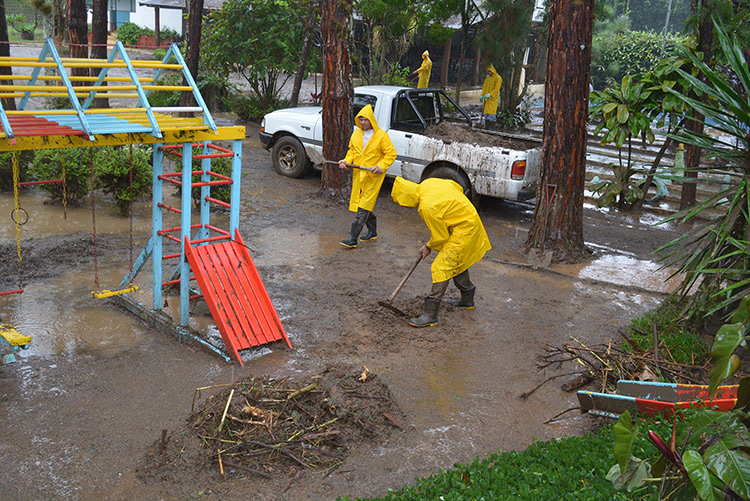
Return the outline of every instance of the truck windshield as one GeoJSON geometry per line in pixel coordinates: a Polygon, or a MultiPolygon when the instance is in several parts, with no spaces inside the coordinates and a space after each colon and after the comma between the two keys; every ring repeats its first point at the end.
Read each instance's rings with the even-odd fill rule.
{"type": "Polygon", "coordinates": [[[377,99],[375,96],[362,94],[355,94],[352,105],[353,109],[353,116],[355,116],[360,112],[362,108],[369,104],[375,110],[377,99]]]}

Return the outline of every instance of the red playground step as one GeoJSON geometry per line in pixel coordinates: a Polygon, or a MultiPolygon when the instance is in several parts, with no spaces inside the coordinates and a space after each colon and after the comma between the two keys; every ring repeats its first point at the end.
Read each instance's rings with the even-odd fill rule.
{"type": "Polygon", "coordinates": [[[292,347],[266,289],[238,231],[235,232],[236,241],[226,241],[193,247],[186,238],[186,254],[189,263],[230,355],[243,365],[238,351],[280,340],[285,340],[290,349],[292,347]]]}

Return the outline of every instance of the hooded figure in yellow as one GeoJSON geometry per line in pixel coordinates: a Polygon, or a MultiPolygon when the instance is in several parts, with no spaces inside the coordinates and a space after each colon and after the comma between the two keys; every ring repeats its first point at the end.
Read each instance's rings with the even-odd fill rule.
{"type": "Polygon", "coordinates": [[[377,232],[376,217],[372,212],[385,177],[385,173],[395,160],[397,155],[396,150],[386,132],[379,128],[371,105],[366,105],[359,112],[355,118],[356,127],[351,136],[346,157],[339,161],[339,167],[343,169],[348,168],[347,163],[369,168],[371,170],[353,169],[352,188],[349,206],[349,210],[357,213],[348,238],[339,243],[348,248],[356,248],[359,236],[365,224],[368,230],[361,240],[366,241],[377,239],[377,232]]]}
{"type": "Polygon", "coordinates": [[[420,67],[414,72],[410,76],[417,74],[419,75],[418,83],[417,84],[417,88],[427,88],[429,85],[429,80],[431,75],[432,63],[430,59],[428,50],[425,50],[422,54],[422,58],[423,60],[420,67]]]}
{"type": "Polygon", "coordinates": [[[496,117],[499,101],[499,93],[502,83],[502,77],[500,77],[492,64],[487,67],[487,76],[484,81],[480,101],[485,103],[483,111],[485,118],[485,124],[490,126],[490,128],[494,127],[496,121],[496,117]]]}
{"type": "Polygon", "coordinates": [[[439,252],[431,267],[433,285],[430,293],[425,299],[424,311],[421,317],[410,319],[409,324],[415,327],[424,327],[437,324],[437,315],[440,302],[446,291],[451,277],[461,293],[460,300],[447,301],[455,306],[473,309],[476,286],[470,281],[468,269],[475,263],[481,259],[491,246],[480,218],[474,206],[464,194],[461,186],[453,180],[434,178],[427,178],[419,184],[397,177],[393,183],[392,197],[399,205],[407,207],[417,207],[420,216],[430,229],[431,239],[418,250],[423,259],[428,256],[433,249],[439,252]]]}

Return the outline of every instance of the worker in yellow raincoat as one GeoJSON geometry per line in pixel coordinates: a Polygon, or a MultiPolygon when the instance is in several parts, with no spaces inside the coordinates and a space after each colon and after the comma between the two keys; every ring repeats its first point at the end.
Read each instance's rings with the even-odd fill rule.
{"type": "Polygon", "coordinates": [[[424,311],[420,317],[409,319],[409,325],[416,327],[424,327],[438,324],[437,318],[440,302],[446,291],[451,277],[461,294],[460,300],[448,302],[456,306],[470,309],[474,308],[475,285],[471,282],[468,271],[471,266],[482,258],[491,246],[480,218],[474,206],[464,194],[461,186],[455,181],[437,178],[427,178],[419,184],[397,177],[393,183],[392,197],[399,205],[407,207],[417,207],[419,215],[427,225],[431,233],[430,240],[418,250],[423,259],[433,250],[439,253],[431,265],[433,285],[430,294],[425,298],[424,311]]]}
{"type": "Polygon", "coordinates": [[[355,118],[356,127],[351,136],[346,157],[339,161],[339,168],[344,169],[348,168],[347,164],[352,164],[369,168],[372,170],[353,169],[352,189],[350,197],[349,210],[357,213],[351,228],[349,237],[339,243],[348,248],[356,248],[361,231],[366,224],[368,232],[360,239],[364,241],[376,240],[377,236],[377,219],[373,211],[380,189],[385,178],[385,173],[395,160],[397,155],[396,150],[386,132],[379,128],[371,105],[366,105],[359,112],[355,118]]]}
{"type": "Polygon", "coordinates": [[[417,88],[427,88],[429,85],[429,80],[431,75],[432,63],[429,57],[429,51],[425,50],[422,54],[422,62],[420,67],[409,75],[409,78],[418,75],[418,79],[417,88]]]}
{"type": "Polygon", "coordinates": [[[500,77],[492,64],[487,67],[487,75],[484,81],[479,101],[484,103],[483,113],[485,121],[485,128],[494,129],[496,124],[496,117],[499,101],[499,94],[502,83],[502,77],[500,77]]]}

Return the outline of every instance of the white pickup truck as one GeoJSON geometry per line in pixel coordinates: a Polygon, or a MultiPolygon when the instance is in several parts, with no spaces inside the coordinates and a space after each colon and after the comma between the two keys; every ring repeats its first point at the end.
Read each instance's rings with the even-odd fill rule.
{"type": "MultiPolygon", "coordinates": [[[[541,154],[541,141],[473,129],[471,117],[443,91],[438,89],[418,89],[390,86],[362,86],[354,89],[353,116],[367,104],[372,105],[378,125],[387,132],[397,152],[397,158],[386,174],[391,177],[400,176],[417,183],[432,176],[453,179],[463,186],[468,196],[476,200],[476,194],[514,200],[534,198],[540,172],[541,154]],[[500,143],[504,137],[508,140],[504,146],[482,146],[480,140],[460,141],[429,136],[432,126],[446,122],[452,124],[462,124],[462,132],[468,131],[478,139],[482,136],[500,143]]],[[[304,147],[312,147],[322,152],[322,107],[299,107],[274,111],[264,116],[260,131],[260,141],[266,149],[272,150],[273,166],[280,175],[298,177],[309,172],[312,166],[304,147]]]]}

